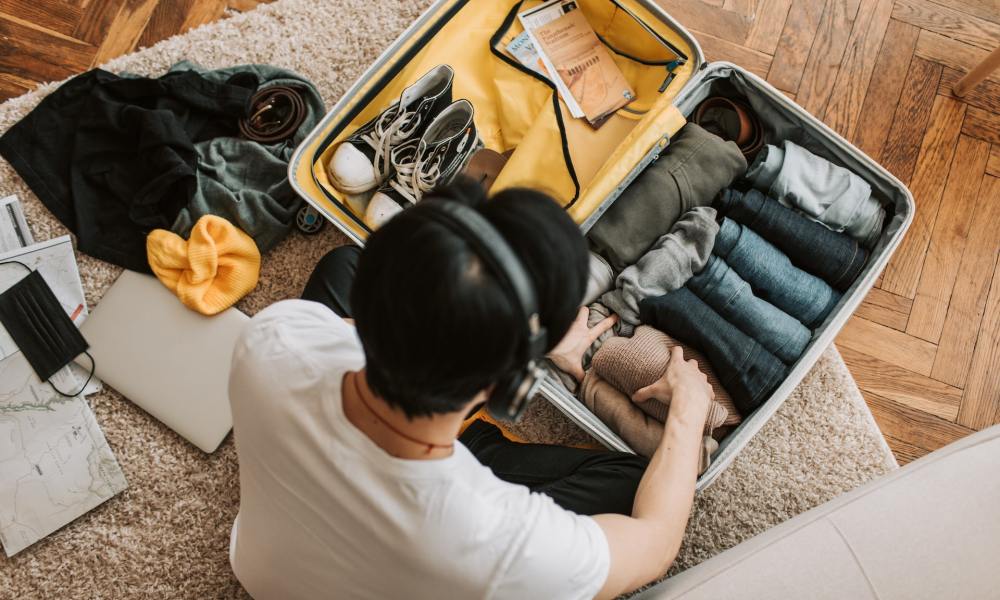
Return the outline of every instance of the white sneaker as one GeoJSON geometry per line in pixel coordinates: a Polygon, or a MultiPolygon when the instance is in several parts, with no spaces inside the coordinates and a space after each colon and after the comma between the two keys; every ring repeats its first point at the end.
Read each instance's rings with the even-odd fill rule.
{"type": "Polygon", "coordinates": [[[340,191],[352,194],[359,194],[375,188],[384,182],[391,174],[390,154],[395,147],[409,140],[418,140],[436,116],[451,104],[454,72],[449,65],[441,65],[431,70],[403,91],[399,100],[360,128],[338,146],[327,165],[327,172],[332,184],[340,191]]]}
{"type": "Polygon", "coordinates": [[[447,185],[465,168],[474,153],[484,147],[475,127],[473,106],[468,100],[462,99],[451,104],[436,117],[419,140],[411,140],[395,148],[390,157],[395,174],[387,180],[372,197],[366,211],[365,222],[371,229],[376,229],[405,208],[421,200],[425,193],[440,185],[447,185]]]}

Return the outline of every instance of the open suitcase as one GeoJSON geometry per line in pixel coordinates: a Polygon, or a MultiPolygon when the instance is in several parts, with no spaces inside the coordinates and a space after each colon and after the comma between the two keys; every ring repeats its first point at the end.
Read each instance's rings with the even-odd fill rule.
{"type": "MultiPolygon", "coordinates": [[[[289,178],[297,192],[355,242],[362,245],[370,232],[362,219],[365,210],[329,184],[324,165],[339,142],[398,98],[401,90],[437,64],[449,64],[455,69],[454,98],[468,98],[476,108],[476,124],[488,149],[514,152],[493,186],[493,191],[516,186],[538,187],[551,193],[586,233],[636,176],[663,152],[669,152],[670,140],[702,99],[721,91],[743,93],[763,122],[767,143],[788,139],[863,177],[887,210],[886,225],[863,271],[824,322],[815,331],[811,341],[782,384],[720,444],[707,471],[698,480],[698,490],[706,487],[722,472],[793,391],[864,298],[900,242],[913,217],[914,201],[904,185],[878,164],[760,78],[731,63],[706,63],[697,41],[669,15],[650,0],[579,0],[579,6],[637,93],[637,99],[595,131],[583,119],[573,119],[549,83],[504,54],[503,47],[522,30],[515,15],[538,2],[510,0],[439,0],[405,31],[353,85],[296,151],[289,166],[289,178]]],[[[539,393],[608,448],[631,451],[628,445],[555,380],[544,382],[539,393]]]]}

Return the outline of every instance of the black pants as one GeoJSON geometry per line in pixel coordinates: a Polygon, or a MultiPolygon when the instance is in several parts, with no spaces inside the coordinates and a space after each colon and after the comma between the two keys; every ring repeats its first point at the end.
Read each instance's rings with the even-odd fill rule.
{"type": "MultiPolygon", "coordinates": [[[[553,445],[516,443],[506,439],[496,426],[477,420],[463,432],[459,439],[472,453],[500,479],[525,486],[550,496],[562,507],[577,513],[589,515],[607,513],[630,514],[638,485],[648,462],[641,457],[621,452],[573,448],[553,445]]],[[[334,249],[319,261],[302,294],[301,298],[325,304],[343,318],[351,315],[349,294],[361,250],[353,245],[334,249]]]]}

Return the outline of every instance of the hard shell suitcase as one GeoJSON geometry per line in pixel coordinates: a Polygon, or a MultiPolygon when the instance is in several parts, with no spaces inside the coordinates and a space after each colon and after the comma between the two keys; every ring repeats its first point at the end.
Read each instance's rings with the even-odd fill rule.
{"type": "MultiPolygon", "coordinates": [[[[667,13],[649,0],[579,0],[578,5],[637,93],[637,98],[597,130],[570,115],[551,84],[504,54],[503,47],[521,30],[515,15],[538,3],[512,0],[439,0],[414,22],[351,87],[291,157],[288,176],[297,192],[352,240],[362,245],[370,231],[361,219],[363,208],[329,184],[324,167],[336,144],[396,99],[404,87],[437,64],[450,64],[455,68],[454,98],[468,98],[476,108],[476,124],[488,149],[513,152],[492,190],[516,186],[543,188],[561,203],[586,233],[638,174],[669,148],[670,140],[701,100],[716,93],[742,92],[763,122],[769,144],[786,138],[864,178],[887,210],[886,225],[863,271],[820,327],[782,384],[722,442],[708,470],[698,479],[698,490],[709,486],[790,395],[864,298],[900,242],[913,217],[914,201],[904,185],[878,164],[760,78],[736,65],[722,62],[706,64],[697,41],[667,13]]],[[[631,451],[626,443],[580,403],[557,381],[547,380],[539,393],[608,448],[631,451]]]]}

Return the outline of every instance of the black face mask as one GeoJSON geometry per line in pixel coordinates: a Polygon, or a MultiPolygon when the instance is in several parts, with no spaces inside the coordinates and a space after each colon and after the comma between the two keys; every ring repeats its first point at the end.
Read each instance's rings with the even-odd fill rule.
{"type": "MultiPolygon", "coordinates": [[[[0,264],[2,266],[18,264],[28,270],[29,274],[0,295],[0,322],[5,328],[41,381],[47,381],[57,372],[90,347],[59,303],[51,289],[38,271],[33,271],[21,262],[0,264]]],[[[94,365],[91,356],[91,372],[85,387],[93,375],[94,365]]],[[[53,386],[54,390],[64,396],[75,396],[63,392],[53,386]]]]}

